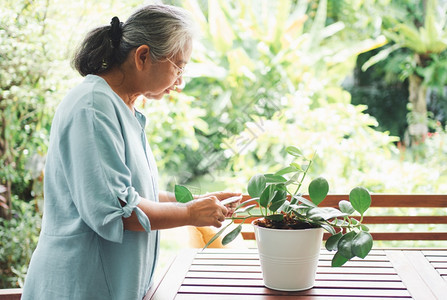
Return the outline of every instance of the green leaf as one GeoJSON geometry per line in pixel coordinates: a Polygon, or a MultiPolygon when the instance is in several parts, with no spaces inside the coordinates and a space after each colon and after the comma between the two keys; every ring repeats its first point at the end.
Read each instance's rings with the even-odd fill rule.
{"type": "Polygon", "coordinates": [[[306,214],[306,217],[316,221],[323,220],[324,220],[324,216],[323,218],[324,213],[320,208],[316,207],[308,210],[306,214]]]}
{"type": "Polygon", "coordinates": [[[269,209],[271,212],[277,212],[282,205],[283,205],[285,201],[286,203],[286,199],[284,197],[283,199],[275,202],[272,201],[272,204],[270,204],[269,209]]]}
{"type": "Polygon", "coordinates": [[[286,148],[287,153],[296,157],[300,157],[304,155],[302,153],[301,150],[296,147],[292,146],[290,146],[286,148]]]}
{"type": "Polygon", "coordinates": [[[332,226],[328,224],[322,223],[324,224],[320,224],[321,227],[332,235],[335,235],[336,233],[336,232],[333,226],[332,226]]]}
{"type": "Polygon", "coordinates": [[[299,171],[295,166],[291,165],[292,166],[289,166],[280,170],[273,175],[282,175],[280,176],[291,173],[298,171],[299,171]]]}
{"type": "Polygon", "coordinates": [[[369,227],[365,226],[367,225],[362,224],[361,227],[362,230],[368,232],[369,232],[369,227]]]}
{"type": "MultiPolygon", "coordinates": [[[[310,208],[302,208],[298,206],[295,210],[295,208],[292,210],[294,214],[295,214],[298,219],[302,219],[307,213],[309,209],[310,208]]],[[[318,220],[311,220],[314,221],[320,221],[318,220]]]]}
{"type": "Polygon", "coordinates": [[[306,206],[308,205],[303,205],[291,204],[290,206],[292,209],[297,210],[304,209],[306,212],[312,208],[313,207],[306,206]]]}
{"type": "Polygon", "coordinates": [[[352,246],[353,240],[356,235],[355,231],[351,231],[342,236],[339,242],[338,243],[338,251],[342,256],[346,258],[350,259],[355,256],[352,252],[352,246]]]}
{"type": "Polygon", "coordinates": [[[294,205],[299,203],[299,201],[298,197],[302,197],[301,196],[295,195],[291,197],[290,202],[291,205],[294,205]]]}
{"type": "Polygon", "coordinates": [[[349,259],[345,257],[338,251],[334,256],[332,260],[331,265],[333,267],[340,267],[346,263],[349,259]]]}
{"type": "Polygon", "coordinates": [[[352,251],[354,255],[361,258],[365,258],[373,247],[373,241],[372,237],[368,232],[360,231],[354,238],[352,242],[352,251]]]}
{"type": "Polygon", "coordinates": [[[252,198],[259,197],[262,193],[264,190],[266,186],[266,180],[265,176],[261,174],[256,174],[258,175],[255,175],[249,180],[247,189],[248,193],[252,198]]]}
{"type": "Polygon", "coordinates": [[[308,189],[310,198],[311,198],[312,202],[318,205],[324,200],[328,193],[329,189],[329,185],[326,179],[322,177],[318,177],[313,180],[310,184],[308,189]]]}
{"type": "Polygon", "coordinates": [[[351,225],[347,221],[338,219],[335,219],[330,222],[330,224],[333,226],[340,227],[345,226],[347,226],[351,225]]]}
{"type": "Polygon", "coordinates": [[[240,225],[238,226],[230,232],[224,237],[222,241],[222,245],[224,245],[224,246],[230,243],[231,242],[238,236],[242,229],[242,224],[238,224],[240,225]]]}
{"type": "Polygon", "coordinates": [[[276,212],[278,211],[281,206],[282,208],[282,206],[286,200],[285,198],[284,200],[275,202],[271,202],[273,203],[269,206],[269,210],[272,212],[276,212]]]}
{"type": "Polygon", "coordinates": [[[298,171],[297,173],[296,173],[290,177],[290,179],[286,182],[283,184],[287,185],[291,184],[296,183],[297,179],[299,178],[300,174],[298,171]]]}
{"type": "Polygon", "coordinates": [[[316,207],[312,208],[308,211],[306,216],[312,219],[316,219],[317,220],[322,219],[327,220],[339,217],[343,217],[347,215],[337,209],[330,207],[316,207]]]}
{"type": "Polygon", "coordinates": [[[276,193],[271,202],[271,205],[269,206],[269,210],[273,212],[275,212],[283,205],[287,198],[287,192],[281,189],[279,190],[277,190],[276,193]]]}
{"type": "Polygon", "coordinates": [[[301,196],[294,196],[293,199],[295,199],[304,204],[310,207],[317,207],[317,205],[305,198],[301,196]]]}
{"type": "Polygon", "coordinates": [[[338,250],[338,243],[342,236],[343,236],[341,232],[338,233],[333,235],[328,238],[325,245],[326,249],[330,251],[338,250]]]}
{"type": "Polygon", "coordinates": [[[260,197],[259,205],[266,208],[269,205],[273,198],[276,194],[275,186],[273,185],[271,185],[266,188],[265,188],[260,197]]]}
{"type": "Polygon", "coordinates": [[[242,196],[232,196],[234,197],[230,197],[220,201],[221,204],[225,206],[230,204],[232,203],[239,202],[242,198],[242,196]]]}
{"type": "Polygon", "coordinates": [[[349,215],[353,213],[355,210],[349,201],[345,200],[341,200],[339,203],[339,207],[341,211],[349,215]]]}
{"type": "Polygon", "coordinates": [[[231,221],[231,222],[216,233],[208,242],[202,249],[203,250],[205,249],[219,237],[220,237],[220,236],[229,226],[233,224],[233,221],[231,221]]]}
{"type": "Polygon", "coordinates": [[[359,224],[360,222],[360,221],[353,217],[350,217],[349,219],[352,225],[355,226],[359,224]]]}
{"type": "Polygon", "coordinates": [[[179,185],[175,185],[175,197],[176,201],[182,203],[186,203],[194,199],[194,198],[191,192],[184,186],[179,185]]]}
{"type": "Polygon", "coordinates": [[[266,219],[274,221],[282,221],[284,219],[284,215],[280,214],[273,214],[275,215],[270,215],[265,217],[266,219]]]}
{"type": "Polygon", "coordinates": [[[238,214],[242,214],[247,213],[254,208],[258,206],[255,204],[251,205],[250,205],[240,209],[238,209],[233,213],[238,214]]]}
{"type": "Polygon", "coordinates": [[[362,187],[356,187],[350,192],[349,199],[354,209],[360,213],[362,216],[366,210],[370,207],[371,203],[371,197],[367,189],[366,189],[362,187]]]}
{"type": "Polygon", "coordinates": [[[293,168],[294,167],[298,170],[296,171],[302,172],[303,170],[301,166],[302,165],[300,165],[296,163],[292,163],[290,164],[293,168]]]}
{"type": "Polygon", "coordinates": [[[287,182],[287,179],[280,175],[269,174],[265,174],[264,176],[266,180],[267,183],[283,183],[287,182]]]}
{"type": "Polygon", "coordinates": [[[363,64],[361,68],[364,73],[368,68],[377,63],[384,60],[393,52],[402,47],[398,44],[394,44],[394,45],[383,50],[382,50],[375,55],[371,57],[363,64]]]}
{"type": "Polygon", "coordinates": [[[291,208],[290,203],[289,201],[285,201],[281,207],[280,209],[285,212],[288,213],[292,210],[292,206],[291,208]]]}
{"type": "Polygon", "coordinates": [[[276,190],[279,191],[285,191],[287,193],[288,191],[286,185],[282,183],[278,183],[280,184],[276,184],[276,190]]]}
{"type": "Polygon", "coordinates": [[[236,210],[237,210],[242,207],[248,204],[249,203],[253,203],[258,202],[259,198],[257,196],[256,198],[252,198],[244,201],[239,204],[235,209],[236,210]]]}
{"type": "Polygon", "coordinates": [[[326,221],[327,220],[334,219],[334,218],[343,217],[347,216],[347,214],[335,208],[331,207],[324,207],[322,208],[325,213],[324,217],[326,221]]]}

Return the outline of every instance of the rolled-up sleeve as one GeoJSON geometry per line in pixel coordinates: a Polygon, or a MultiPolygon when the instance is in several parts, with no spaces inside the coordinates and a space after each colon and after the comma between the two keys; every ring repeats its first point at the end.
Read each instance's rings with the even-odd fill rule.
{"type": "Polygon", "coordinates": [[[149,232],[151,228],[148,217],[137,206],[142,198],[132,185],[131,173],[126,164],[125,145],[120,122],[113,114],[91,108],[84,108],[75,113],[65,129],[60,132],[66,136],[60,139],[61,143],[59,148],[64,153],[60,156],[67,159],[61,162],[70,191],[71,196],[82,220],[94,231],[103,238],[118,243],[122,242],[124,229],[122,219],[124,217],[129,217],[134,210],[139,221],[145,230],[149,232]],[[120,200],[126,204],[121,206],[120,200]]]}

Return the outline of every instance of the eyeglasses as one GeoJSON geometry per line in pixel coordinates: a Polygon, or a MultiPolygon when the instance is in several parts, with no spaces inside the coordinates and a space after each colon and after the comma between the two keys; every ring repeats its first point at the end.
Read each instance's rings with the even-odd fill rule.
{"type": "Polygon", "coordinates": [[[167,57],[166,58],[171,64],[175,66],[178,71],[177,72],[177,77],[181,77],[184,73],[185,72],[185,68],[184,67],[180,67],[172,61],[167,57]]]}

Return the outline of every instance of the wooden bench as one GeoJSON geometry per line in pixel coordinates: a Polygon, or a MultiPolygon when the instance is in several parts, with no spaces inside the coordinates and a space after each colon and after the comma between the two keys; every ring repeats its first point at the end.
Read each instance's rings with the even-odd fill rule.
{"type": "MultiPolygon", "coordinates": [[[[447,195],[436,195],[432,194],[428,195],[407,194],[373,194],[371,207],[366,213],[362,223],[369,225],[392,224],[399,224],[408,225],[406,231],[377,231],[371,226],[371,233],[375,241],[447,241],[447,199],[447,195]],[[387,210],[387,215],[381,215],[380,209],[389,209],[392,208],[415,208],[422,211],[426,208],[431,209],[432,214],[426,215],[403,215],[399,212],[392,210],[387,210]],[[433,225],[443,225],[446,229],[443,231],[415,231],[408,229],[411,224],[428,226],[433,225]]],[[[20,300],[22,289],[0,289],[0,300],[20,300]]],[[[326,199],[319,205],[323,207],[338,207],[338,201],[345,199],[349,199],[348,195],[328,195],[326,199]]],[[[251,226],[247,226],[248,230],[244,229],[242,233],[243,238],[247,240],[254,240],[254,233],[251,226]]],[[[244,195],[242,202],[251,198],[247,195],[244,195]]],[[[247,219],[246,223],[248,224],[253,220],[247,219]]],[[[324,237],[326,240],[329,234],[325,234],[324,237]]]]}
{"type": "Polygon", "coordinates": [[[14,288],[12,289],[0,289],[0,300],[20,300],[22,293],[22,289],[18,288],[14,288]]]}
{"type": "MultiPolygon", "coordinates": [[[[372,202],[370,209],[366,212],[362,223],[370,227],[372,236],[375,241],[447,241],[447,195],[443,194],[436,195],[434,194],[427,195],[417,194],[371,194],[372,202]],[[373,226],[379,224],[406,224],[406,231],[376,231],[373,226]],[[408,214],[404,216],[402,210],[406,208],[416,208],[417,215],[408,214]],[[428,226],[435,226],[440,225],[444,227],[443,232],[437,231],[429,231],[428,226]],[[417,231],[413,231],[410,224],[418,225],[425,225],[423,230],[417,231]],[[431,214],[419,215],[421,212],[425,213],[426,209],[431,214]],[[381,210],[386,210],[386,215],[383,215],[381,210]]],[[[328,195],[326,199],[318,206],[323,207],[334,207],[338,208],[338,201],[349,199],[349,195],[328,195]]],[[[255,238],[251,225],[242,231],[242,235],[245,240],[252,240],[255,238]]],[[[242,202],[251,198],[247,195],[244,195],[242,202]]],[[[249,223],[254,219],[247,219],[245,223],[249,223]]],[[[325,240],[329,237],[329,233],[325,233],[325,240]]],[[[308,195],[303,197],[309,199],[308,195]]],[[[237,220],[238,224],[241,221],[237,220]]]]}

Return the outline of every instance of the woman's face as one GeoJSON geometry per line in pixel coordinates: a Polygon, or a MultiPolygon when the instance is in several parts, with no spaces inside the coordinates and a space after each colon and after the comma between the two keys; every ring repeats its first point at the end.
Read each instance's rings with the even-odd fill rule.
{"type": "Polygon", "coordinates": [[[166,58],[154,63],[151,62],[146,74],[143,80],[144,80],[146,87],[144,92],[142,93],[145,97],[153,99],[161,99],[166,94],[168,94],[175,89],[175,86],[180,85],[183,79],[182,76],[183,70],[190,58],[192,47],[188,47],[183,53],[180,53],[172,57],[166,58]]]}

